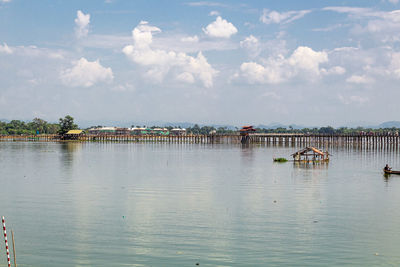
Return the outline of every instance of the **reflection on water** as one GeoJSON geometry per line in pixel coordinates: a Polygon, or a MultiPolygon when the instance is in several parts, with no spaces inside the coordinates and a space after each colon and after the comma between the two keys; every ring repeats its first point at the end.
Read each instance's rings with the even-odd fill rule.
{"type": "Polygon", "coordinates": [[[309,162],[311,163],[299,162],[293,162],[294,169],[295,168],[313,169],[328,169],[329,163],[330,162],[315,163],[309,162]]]}
{"type": "Polygon", "coordinates": [[[0,143],[0,212],[7,217],[9,226],[14,229],[17,241],[20,266],[194,266],[198,263],[202,266],[336,266],[340,265],[371,266],[398,264],[400,260],[397,250],[400,244],[398,229],[400,221],[400,177],[383,177],[382,167],[387,163],[395,169],[400,169],[400,159],[397,151],[346,147],[327,147],[332,155],[329,163],[311,164],[289,162],[277,164],[272,161],[274,157],[287,157],[300,148],[295,146],[247,145],[135,144],[66,142],[62,143],[0,143]]]}
{"type": "Polygon", "coordinates": [[[73,162],[74,162],[74,155],[77,154],[83,145],[83,143],[77,142],[62,142],[59,144],[60,154],[60,160],[66,172],[67,171],[71,171],[73,162]]]}

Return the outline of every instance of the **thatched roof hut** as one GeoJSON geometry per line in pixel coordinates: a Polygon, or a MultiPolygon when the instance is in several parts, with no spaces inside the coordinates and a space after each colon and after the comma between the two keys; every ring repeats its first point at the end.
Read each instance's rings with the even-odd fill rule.
{"type": "Polygon", "coordinates": [[[312,162],[329,161],[329,155],[328,151],[324,152],[314,147],[307,147],[303,149],[298,151],[291,155],[293,157],[294,161],[301,161],[312,162]]]}

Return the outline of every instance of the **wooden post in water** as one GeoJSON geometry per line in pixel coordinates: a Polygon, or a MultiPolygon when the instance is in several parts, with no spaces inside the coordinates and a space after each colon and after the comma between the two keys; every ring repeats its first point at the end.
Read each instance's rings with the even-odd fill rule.
{"type": "Polygon", "coordinates": [[[11,230],[12,237],[13,253],[14,263],[14,267],[17,267],[16,260],[15,244],[14,233],[12,229],[11,230]]]}

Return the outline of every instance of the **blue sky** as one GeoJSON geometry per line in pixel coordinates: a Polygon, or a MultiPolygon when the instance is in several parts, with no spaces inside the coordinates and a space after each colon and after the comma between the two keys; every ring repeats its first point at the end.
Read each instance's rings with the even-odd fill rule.
{"type": "Polygon", "coordinates": [[[37,116],[52,122],[69,113],[79,122],[123,122],[129,123],[154,121],[175,122],[185,121],[206,124],[266,124],[274,122],[289,124],[337,126],[363,122],[367,124],[399,119],[400,47],[400,4],[398,0],[352,1],[126,1],[119,0],[95,1],[54,1],[0,0],[0,119],[32,119],[37,116]]]}

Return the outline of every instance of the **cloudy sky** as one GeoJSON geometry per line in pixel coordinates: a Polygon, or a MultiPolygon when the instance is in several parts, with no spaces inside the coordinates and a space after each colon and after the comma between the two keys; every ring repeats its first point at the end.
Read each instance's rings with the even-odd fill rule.
{"type": "Polygon", "coordinates": [[[274,122],[289,124],[338,126],[355,122],[379,123],[390,120],[400,120],[400,5],[399,0],[379,0],[235,1],[162,1],[94,0],[90,1],[72,0],[66,1],[56,0],[0,0],[0,119],[31,119],[38,117],[55,122],[60,117],[70,113],[78,122],[144,122],[149,121],[210,123],[240,125],[244,123],[267,124],[274,122]]]}

